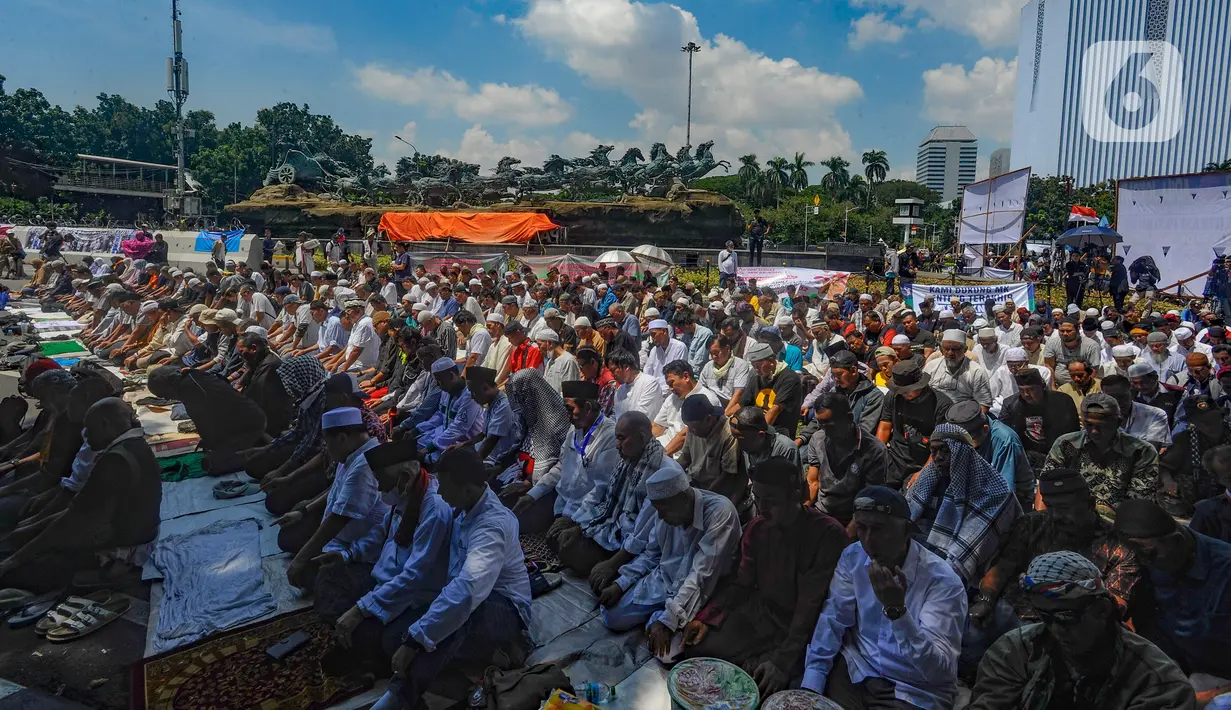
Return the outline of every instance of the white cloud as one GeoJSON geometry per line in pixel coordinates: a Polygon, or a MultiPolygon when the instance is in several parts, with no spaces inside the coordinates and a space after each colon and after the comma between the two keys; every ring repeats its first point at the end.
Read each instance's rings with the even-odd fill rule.
{"type": "Polygon", "coordinates": [[[924,115],[939,122],[966,125],[981,139],[991,139],[997,143],[1011,140],[1017,60],[1008,61],[984,56],[968,72],[962,65],[948,64],[924,72],[924,115]]]}
{"type": "Polygon", "coordinates": [[[492,17],[493,22],[500,24],[506,24],[507,20],[506,15],[502,14],[498,14],[492,17]]]}
{"type": "Polygon", "coordinates": [[[515,21],[529,40],[561,60],[595,87],[619,91],[636,103],[640,111],[630,125],[639,130],[641,142],[664,141],[673,152],[685,139],[687,59],[679,47],[691,41],[702,47],[693,59],[692,143],[715,140],[715,153],[730,160],[745,152],[758,152],[762,158],[804,149],[815,160],[827,151],[845,151],[850,155],[850,139],[834,117],[834,108],[860,99],[864,93],[856,80],[803,65],[791,58],[774,59],[725,34],[704,38],[694,15],[674,5],[623,0],[531,0],[526,15],[515,21]]]}
{"type": "Polygon", "coordinates": [[[908,32],[908,28],[887,20],[885,13],[869,13],[851,22],[852,31],[848,36],[849,46],[853,49],[859,49],[876,42],[882,42],[893,44],[900,42],[908,32]]]}
{"type": "Polygon", "coordinates": [[[1014,46],[1019,40],[1020,12],[1024,2],[1020,0],[856,0],[855,4],[864,6],[897,8],[904,12],[921,15],[919,26],[923,28],[940,27],[973,36],[985,47],[1014,46]]]}
{"type": "Polygon", "coordinates": [[[447,109],[466,121],[484,121],[514,123],[525,126],[551,126],[567,121],[571,114],[571,106],[555,91],[532,84],[516,86],[502,83],[484,83],[474,90],[467,81],[431,67],[424,67],[407,74],[374,64],[369,64],[354,70],[360,89],[374,96],[406,105],[421,106],[431,110],[447,109]]]}

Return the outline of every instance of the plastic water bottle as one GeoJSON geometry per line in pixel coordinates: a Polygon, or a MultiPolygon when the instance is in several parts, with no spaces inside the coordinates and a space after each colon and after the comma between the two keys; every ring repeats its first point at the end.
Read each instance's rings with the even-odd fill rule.
{"type": "Polygon", "coordinates": [[[616,697],[616,691],[614,687],[603,683],[595,682],[588,682],[573,685],[573,694],[578,698],[591,703],[600,704],[606,703],[616,697]]]}

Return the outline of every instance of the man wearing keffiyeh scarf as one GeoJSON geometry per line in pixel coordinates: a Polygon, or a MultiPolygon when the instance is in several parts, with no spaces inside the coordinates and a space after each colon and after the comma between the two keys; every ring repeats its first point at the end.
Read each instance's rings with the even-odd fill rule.
{"type": "Polygon", "coordinates": [[[500,482],[507,484],[500,492],[500,497],[515,501],[559,461],[561,447],[570,427],[569,415],[561,397],[536,369],[525,369],[513,374],[508,380],[506,388],[510,406],[520,420],[521,439],[518,459],[500,475],[500,482]]]}
{"type": "MultiPolygon", "coordinates": [[[[548,543],[566,566],[583,575],[598,571],[598,565],[617,561],[625,554],[621,550],[624,541],[635,529],[646,498],[645,482],[654,473],[668,463],[675,465],[652,435],[649,418],[639,412],[626,412],[616,424],[616,440],[621,459],[606,483],[600,482],[585,498],[572,518],[565,516],[558,518],[547,533],[548,543]]],[[[654,509],[647,507],[652,517],[654,509]]]]}
{"type": "Polygon", "coordinates": [[[325,404],[323,388],[328,375],[319,361],[310,354],[283,359],[276,372],[287,392],[294,401],[294,423],[288,431],[268,445],[240,453],[249,460],[247,472],[255,478],[284,476],[311,459],[319,452],[322,440],[320,426],[325,404]]]}
{"type": "Polygon", "coordinates": [[[906,493],[912,518],[927,537],[928,546],[944,555],[967,584],[974,584],[990,565],[1011,525],[1021,513],[1021,508],[1003,477],[975,451],[969,433],[956,425],[942,424],[937,426],[931,438],[932,459],[906,493]]]}
{"type": "Polygon", "coordinates": [[[1194,690],[1177,665],[1158,648],[1120,625],[1118,608],[1104,588],[1099,568],[1077,552],[1063,551],[1036,556],[1020,582],[1041,622],[1008,632],[983,656],[969,709],[974,710],[1049,710],[1053,708],[1097,708],[1104,710],[1140,708],[1196,709],[1194,690]]]}

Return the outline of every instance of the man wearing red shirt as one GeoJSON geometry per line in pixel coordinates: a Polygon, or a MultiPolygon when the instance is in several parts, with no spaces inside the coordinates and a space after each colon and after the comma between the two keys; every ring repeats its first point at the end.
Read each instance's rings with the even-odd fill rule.
{"type": "Polygon", "coordinates": [[[542,355],[539,349],[535,344],[530,342],[521,323],[517,321],[512,321],[505,328],[505,336],[513,347],[509,360],[509,376],[523,369],[532,368],[542,370],[543,362],[542,355]]]}

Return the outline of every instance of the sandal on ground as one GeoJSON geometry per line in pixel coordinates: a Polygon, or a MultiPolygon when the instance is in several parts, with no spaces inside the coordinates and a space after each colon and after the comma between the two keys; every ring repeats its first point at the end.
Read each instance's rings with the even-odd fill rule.
{"type": "Polygon", "coordinates": [[[246,482],[238,480],[230,480],[217,483],[213,490],[213,496],[217,499],[233,499],[256,494],[261,491],[259,483],[246,482]]]}
{"type": "Polygon", "coordinates": [[[47,632],[46,637],[51,643],[61,643],[75,640],[97,631],[125,614],[131,605],[131,600],[124,596],[118,596],[103,605],[92,604],[81,609],[61,625],[47,632]]]}
{"type": "Polygon", "coordinates": [[[8,618],[8,626],[13,629],[20,629],[35,623],[44,617],[50,610],[56,606],[56,600],[54,597],[49,599],[28,605],[8,618]]]}
{"type": "Polygon", "coordinates": [[[66,622],[78,611],[89,606],[97,604],[106,604],[110,602],[113,596],[110,591],[103,590],[82,597],[72,596],[50,610],[46,614],[35,626],[35,632],[39,635],[44,635],[66,622]]]}

